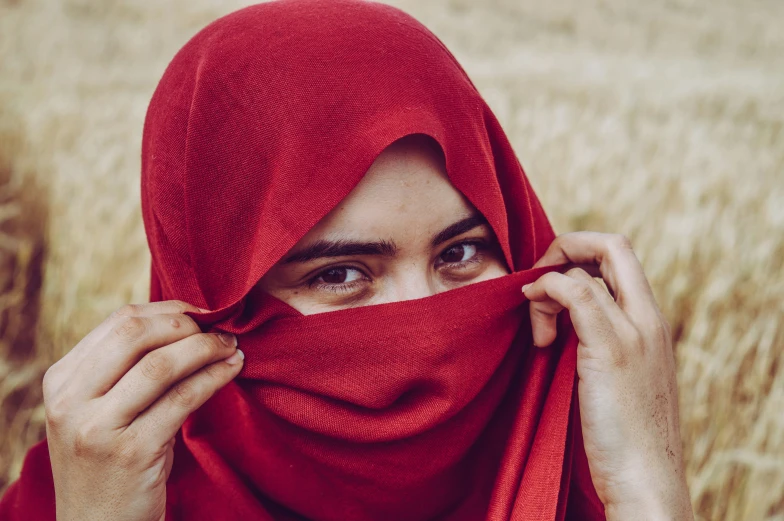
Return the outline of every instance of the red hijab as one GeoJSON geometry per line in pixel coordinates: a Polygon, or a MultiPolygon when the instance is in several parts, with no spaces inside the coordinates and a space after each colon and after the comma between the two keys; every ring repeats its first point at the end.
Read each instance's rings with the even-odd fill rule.
{"type": "MultiPolygon", "coordinates": [[[[236,333],[247,360],[241,374],[188,419],[178,435],[173,469],[167,487],[167,520],[443,521],[605,519],[591,482],[580,433],[575,381],[576,337],[567,322],[553,348],[534,349],[522,286],[548,270],[530,268],[555,236],[501,127],[455,58],[433,34],[409,16],[390,6],[354,0],[283,0],[249,7],[217,20],[198,33],[176,54],[154,93],[145,122],[142,153],[142,211],[152,257],[151,301],[180,299],[214,311],[193,317],[205,331],[222,330],[236,333]],[[442,148],[450,181],[484,215],[497,236],[512,274],[421,299],[305,316],[257,288],[257,281],[312,227],[352,190],[381,151],[395,140],[414,133],[430,136],[442,148]]],[[[54,520],[54,497],[46,444],[32,448],[21,475],[0,504],[1,519],[54,520]]]]}

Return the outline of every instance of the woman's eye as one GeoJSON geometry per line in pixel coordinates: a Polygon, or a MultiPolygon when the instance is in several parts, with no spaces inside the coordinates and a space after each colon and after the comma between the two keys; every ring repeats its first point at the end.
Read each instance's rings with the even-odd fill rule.
{"type": "Polygon", "coordinates": [[[327,270],[321,273],[316,279],[317,282],[322,282],[325,284],[345,284],[353,282],[363,278],[363,275],[361,271],[357,269],[346,267],[335,267],[327,270]]]}
{"type": "Polygon", "coordinates": [[[457,263],[469,261],[477,255],[477,245],[469,243],[463,243],[452,246],[441,254],[440,260],[445,263],[457,263]]]}

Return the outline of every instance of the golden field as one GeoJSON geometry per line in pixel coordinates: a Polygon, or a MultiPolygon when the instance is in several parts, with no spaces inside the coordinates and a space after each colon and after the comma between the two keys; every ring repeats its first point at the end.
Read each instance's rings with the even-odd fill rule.
{"type": "MultiPolygon", "coordinates": [[[[773,0],[552,0],[401,0],[393,2],[430,27],[456,55],[499,117],[558,231],[590,229],[623,233],[630,236],[675,334],[680,386],[681,420],[691,495],[698,520],[784,520],[784,30],[784,2],[773,0]]],[[[139,207],[139,164],[141,129],[146,105],[165,66],[179,47],[207,22],[247,3],[231,0],[0,0],[0,491],[18,475],[25,449],[44,435],[40,383],[43,371],[111,312],[126,302],[147,302],[149,260],[139,207]]]]}

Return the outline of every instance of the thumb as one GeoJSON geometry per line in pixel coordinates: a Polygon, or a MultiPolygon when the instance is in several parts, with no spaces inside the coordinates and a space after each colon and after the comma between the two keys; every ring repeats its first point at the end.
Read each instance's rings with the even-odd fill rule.
{"type": "Polygon", "coordinates": [[[533,341],[535,346],[540,347],[546,347],[550,345],[555,341],[557,334],[557,315],[566,308],[545,294],[535,295],[533,291],[525,292],[530,288],[531,284],[523,286],[523,292],[530,301],[530,305],[529,310],[532,328],[533,341]]]}

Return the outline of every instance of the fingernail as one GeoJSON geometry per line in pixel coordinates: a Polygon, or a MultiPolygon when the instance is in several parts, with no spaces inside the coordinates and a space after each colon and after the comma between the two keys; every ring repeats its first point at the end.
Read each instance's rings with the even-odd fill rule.
{"type": "Polygon", "coordinates": [[[236,365],[243,362],[245,358],[244,353],[238,348],[232,355],[225,360],[227,364],[232,365],[236,365]]]}
{"type": "Polygon", "coordinates": [[[528,288],[533,284],[531,283],[527,284],[522,287],[522,292],[525,293],[528,288]]]}
{"type": "Polygon", "coordinates": [[[197,308],[200,312],[205,313],[209,313],[210,311],[211,310],[201,308],[197,308]]]}
{"type": "Polygon", "coordinates": [[[227,333],[219,333],[218,335],[220,340],[226,345],[232,347],[236,347],[238,344],[237,338],[235,335],[227,333]]]}

